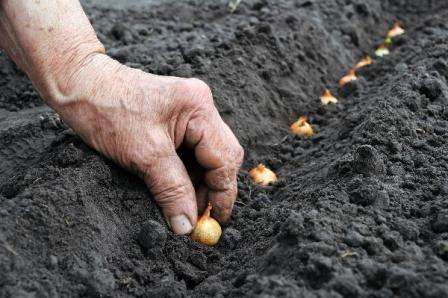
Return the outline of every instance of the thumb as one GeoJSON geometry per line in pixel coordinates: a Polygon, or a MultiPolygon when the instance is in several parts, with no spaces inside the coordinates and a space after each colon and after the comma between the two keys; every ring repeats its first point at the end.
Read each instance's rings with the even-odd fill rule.
{"type": "Polygon", "coordinates": [[[162,209],[164,215],[173,232],[179,235],[190,234],[197,220],[197,207],[195,194],[195,190],[185,167],[180,159],[174,151],[172,155],[164,156],[155,158],[151,165],[146,169],[144,179],[146,184],[149,188],[157,203],[162,209]]]}

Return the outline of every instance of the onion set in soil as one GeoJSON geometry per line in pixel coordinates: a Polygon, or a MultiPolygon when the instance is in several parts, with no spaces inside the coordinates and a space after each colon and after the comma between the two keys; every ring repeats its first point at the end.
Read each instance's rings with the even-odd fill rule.
{"type": "Polygon", "coordinates": [[[393,25],[393,26],[389,31],[387,34],[388,39],[389,38],[393,38],[397,36],[401,35],[405,33],[405,31],[401,26],[399,22],[398,22],[393,25]]]}
{"type": "Polygon", "coordinates": [[[314,132],[312,126],[307,122],[307,118],[305,116],[301,116],[299,119],[290,126],[290,130],[294,135],[299,136],[306,137],[310,137],[314,135],[314,132]]]}
{"type": "Polygon", "coordinates": [[[366,56],[366,57],[362,59],[355,65],[355,69],[359,69],[366,66],[371,65],[373,62],[370,56],[366,56]]]}
{"type": "Polygon", "coordinates": [[[210,216],[210,212],[212,208],[210,202],[207,207],[202,216],[200,216],[191,234],[191,237],[193,240],[206,245],[211,246],[215,245],[219,240],[221,236],[222,232],[221,226],[215,219],[210,216]]]}
{"type": "Polygon", "coordinates": [[[259,164],[258,166],[249,171],[249,174],[255,184],[258,184],[264,186],[275,183],[277,181],[277,177],[275,173],[264,165],[263,164],[259,164]]]}
{"type": "Polygon", "coordinates": [[[348,83],[352,81],[358,80],[356,74],[355,69],[350,69],[348,73],[343,77],[339,80],[339,85],[341,88],[347,84],[348,83]]]}
{"type": "Polygon", "coordinates": [[[389,55],[390,53],[389,49],[384,45],[379,46],[375,52],[375,55],[379,57],[383,57],[389,55]]]}
{"type": "Polygon", "coordinates": [[[327,105],[331,103],[336,103],[338,102],[337,98],[334,97],[328,89],[326,89],[324,93],[320,98],[321,102],[323,105],[327,105]]]}

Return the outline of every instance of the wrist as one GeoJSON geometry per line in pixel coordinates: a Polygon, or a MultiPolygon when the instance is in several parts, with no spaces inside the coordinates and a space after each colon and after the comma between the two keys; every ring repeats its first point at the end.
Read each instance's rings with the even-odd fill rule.
{"type": "Polygon", "coordinates": [[[79,86],[87,77],[89,82],[84,82],[84,87],[91,85],[98,85],[99,76],[100,71],[106,67],[107,62],[110,58],[106,55],[103,47],[99,45],[96,47],[90,47],[82,50],[78,49],[71,53],[67,53],[66,57],[59,62],[55,63],[49,67],[45,67],[45,73],[39,75],[41,79],[34,80],[32,77],[33,83],[39,91],[46,103],[54,109],[59,112],[66,103],[79,99],[79,86]],[[96,72],[98,76],[88,75],[89,72],[96,72]]]}
{"type": "MultiPolygon", "coordinates": [[[[51,106],[60,116],[63,121],[85,140],[94,140],[94,136],[90,135],[93,131],[97,131],[98,127],[92,130],[92,126],[100,125],[102,116],[100,111],[113,107],[115,103],[111,98],[111,94],[115,96],[114,85],[109,84],[110,80],[114,81],[121,69],[122,65],[105,54],[98,52],[92,52],[76,59],[76,62],[65,68],[63,72],[56,71],[57,74],[51,82],[51,87],[45,87],[50,91],[46,100],[47,104],[51,106]]],[[[98,148],[94,144],[93,148],[98,148]]]]}
{"type": "Polygon", "coordinates": [[[46,103],[53,107],[60,100],[66,96],[65,87],[71,76],[96,54],[105,52],[104,47],[98,39],[90,23],[78,1],[66,0],[57,1],[45,0],[38,1],[18,0],[5,0],[0,2],[0,43],[3,48],[22,70],[26,72],[46,103]]]}

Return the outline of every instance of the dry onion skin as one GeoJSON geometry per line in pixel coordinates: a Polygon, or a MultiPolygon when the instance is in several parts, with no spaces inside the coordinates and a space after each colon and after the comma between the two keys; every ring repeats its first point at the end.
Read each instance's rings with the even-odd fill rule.
{"type": "Polygon", "coordinates": [[[352,81],[358,80],[356,74],[355,69],[350,69],[348,73],[343,77],[339,80],[339,85],[341,88],[347,84],[348,83],[352,81]]]}
{"type": "Polygon", "coordinates": [[[389,49],[386,46],[382,45],[375,51],[375,55],[379,57],[383,57],[389,55],[390,53],[389,49]]]}
{"type": "Polygon", "coordinates": [[[371,65],[373,62],[370,56],[366,56],[366,57],[362,59],[356,64],[355,69],[359,69],[366,66],[371,65]]]}
{"type": "Polygon", "coordinates": [[[295,135],[305,137],[310,137],[314,135],[314,132],[312,126],[307,122],[307,118],[305,116],[301,116],[299,119],[290,126],[290,131],[295,135]]]}
{"type": "Polygon", "coordinates": [[[397,36],[401,35],[405,33],[405,31],[401,26],[399,22],[398,22],[393,25],[393,26],[388,32],[387,37],[389,38],[393,38],[397,36]]]}
{"type": "Polygon", "coordinates": [[[323,105],[327,105],[331,103],[335,103],[334,104],[338,102],[337,98],[333,96],[329,90],[327,88],[324,93],[320,98],[321,102],[323,105]]]}
{"type": "Polygon", "coordinates": [[[264,165],[263,164],[259,164],[258,166],[249,171],[249,174],[255,184],[261,185],[264,186],[275,183],[277,181],[277,177],[275,173],[264,165]]]}
{"type": "Polygon", "coordinates": [[[211,204],[209,203],[206,209],[201,217],[199,217],[194,229],[191,234],[191,237],[193,240],[206,245],[211,246],[215,245],[219,240],[222,234],[222,230],[220,224],[214,218],[210,217],[210,212],[212,208],[211,204]]]}

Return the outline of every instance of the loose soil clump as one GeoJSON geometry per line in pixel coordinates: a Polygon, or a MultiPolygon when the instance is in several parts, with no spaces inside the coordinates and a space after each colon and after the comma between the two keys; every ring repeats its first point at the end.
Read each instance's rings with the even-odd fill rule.
{"type": "Polygon", "coordinates": [[[448,4],[443,0],[426,1],[380,0],[273,1],[269,0],[243,1],[232,15],[223,1],[164,1],[144,9],[109,9],[87,5],[87,12],[112,57],[129,65],[155,74],[202,78],[211,86],[218,109],[246,149],[246,160],[239,178],[239,194],[230,225],[224,228],[221,242],[215,247],[208,247],[170,232],[150,194],[141,181],[90,149],[50,110],[44,106],[25,75],[4,55],[0,55],[0,297],[58,297],[63,296],[114,297],[260,297],[448,297],[448,24],[448,4]],[[357,71],[358,79],[338,88],[337,81],[362,58],[373,54],[394,21],[401,21],[407,33],[394,39],[390,54],[357,71]],[[262,163],[277,173],[279,182],[267,187],[256,186],[251,181],[247,171],[262,163]],[[310,138],[293,137],[287,129],[300,115],[306,115],[316,133],[310,138]],[[322,106],[319,98],[327,88],[338,97],[338,103],[322,106]]]}

